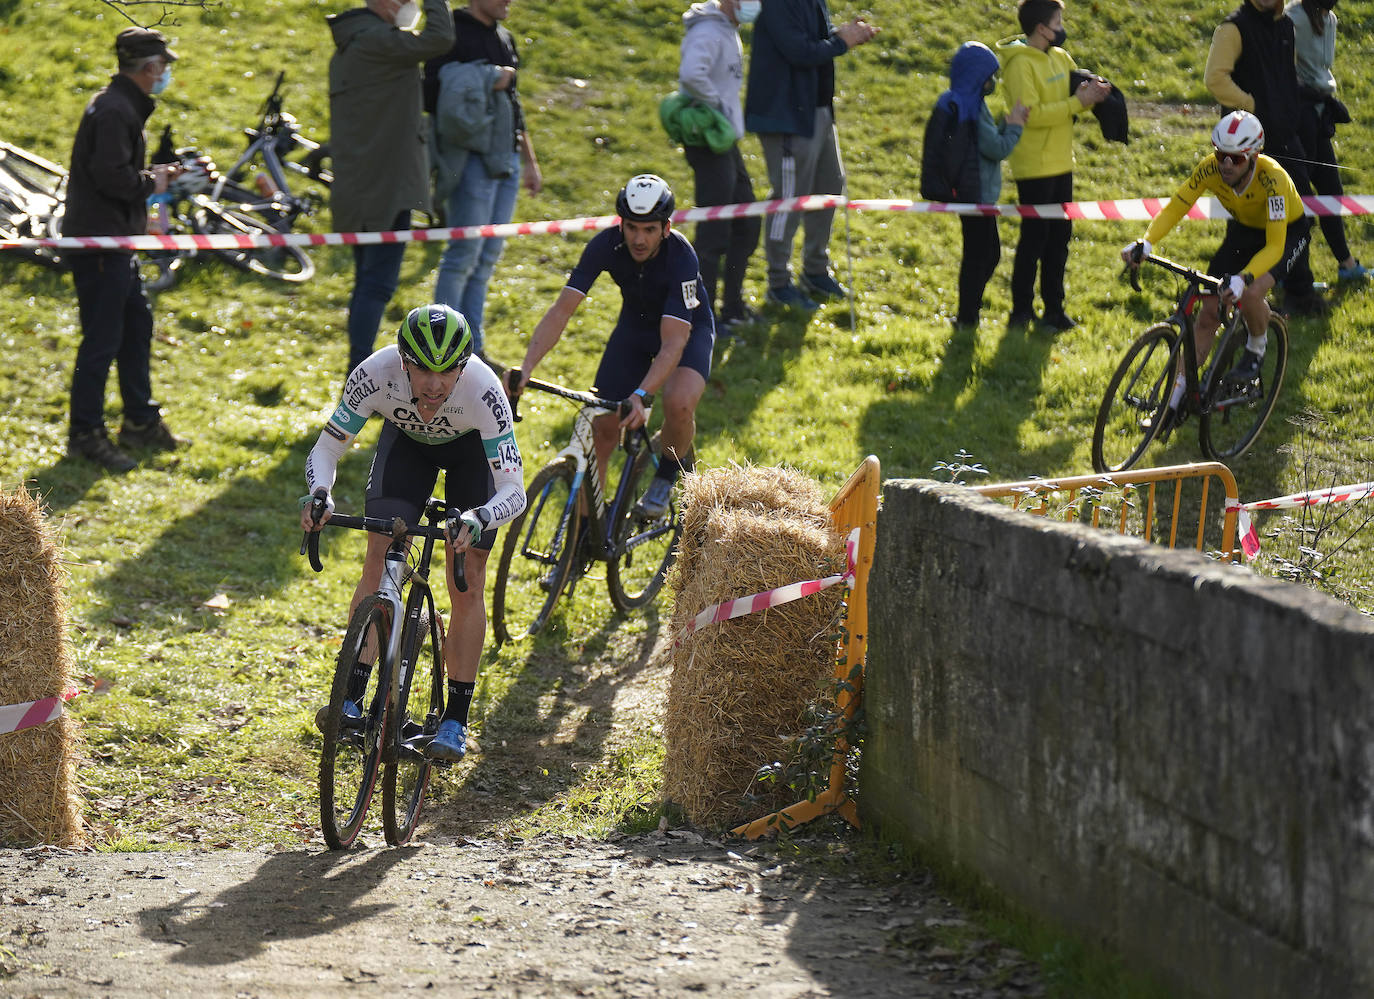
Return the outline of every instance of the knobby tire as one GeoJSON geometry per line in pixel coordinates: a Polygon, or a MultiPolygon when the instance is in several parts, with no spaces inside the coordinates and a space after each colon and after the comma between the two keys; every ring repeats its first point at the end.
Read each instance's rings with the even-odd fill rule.
{"type": "MultiPolygon", "coordinates": [[[[314,263],[301,247],[295,246],[221,249],[212,251],[236,267],[267,277],[290,283],[299,283],[309,280],[315,273],[314,263]]],[[[204,234],[228,233],[254,236],[276,234],[276,229],[265,220],[250,212],[218,203],[200,196],[192,216],[192,223],[196,232],[204,234]]]]}
{"type": "Polygon", "coordinates": [[[328,705],[321,728],[323,743],[320,764],[320,808],[323,837],[331,849],[347,849],[355,841],[364,821],[376,782],[388,724],[390,674],[385,655],[388,626],[389,606],[376,595],[369,595],[358,605],[350,621],[338,658],[328,705]],[[358,703],[363,715],[361,725],[345,729],[342,722],[342,704],[348,694],[351,676],[370,635],[372,642],[372,654],[375,660],[358,703]]]}
{"type": "Polygon", "coordinates": [[[664,516],[651,520],[636,515],[634,509],[637,501],[647,489],[656,471],[657,436],[654,448],[645,447],[635,457],[624,509],[620,511],[614,532],[615,555],[608,561],[607,583],[612,603],[620,612],[627,613],[643,607],[652,601],[661,588],[674,558],[682,526],[675,494],[671,499],[664,516]]]}
{"type": "Polygon", "coordinates": [[[388,754],[383,773],[383,824],[386,841],[390,846],[402,846],[409,842],[417,826],[433,765],[423,751],[437,730],[444,704],[445,682],[443,655],[443,624],[434,609],[432,595],[425,587],[413,586],[408,594],[401,643],[402,662],[410,664],[407,676],[400,664],[392,671],[393,709],[389,736],[396,752],[388,754]]]}
{"type": "Polygon", "coordinates": [[[572,570],[578,542],[578,520],[573,492],[575,465],[571,458],[560,458],[541,468],[529,485],[525,512],[507,527],[493,591],[493,615],[496,637],[500,643],[512,642],[537,633],[545,626],[572,570]]]}
{"type": "Polygon", "coordinates": [[[1091,455],[1094,470],[1100,473],[1116,472],[1128,469],[1138,461],[1154,438],[1173,386],[1179,330],[1170,323],[1160,323],[1150,328],[1134,341],[1112,375],[1098,411],[1093,433],[1091,455]]]}
{"type": "Polygon", "coordinates": [[[1286,323],[1277,315],[1271,315],[1267,331],[1267,344],[1258,381],[1244,386],[1235,385],[1225,374],[1239,360],[1248,336],[1244,323],[1239,323],[1218,349],[1218,358],[1214,363],[1215,377],[1200,419],[1199,442],[1204,455],[1214,460],[1224,461],[1238,457],[1248,449],[1265,425],[1276,404],[1286,370],[1288,343],[1286,323]]]}

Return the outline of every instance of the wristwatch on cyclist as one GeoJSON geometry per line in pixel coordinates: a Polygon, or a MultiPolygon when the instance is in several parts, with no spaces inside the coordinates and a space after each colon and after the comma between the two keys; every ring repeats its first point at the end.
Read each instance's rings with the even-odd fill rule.
{"type": "Polygon", "coordinates": [[[652,395],[647,393],[642,387],[636,389],[632,394],[639,397],[643,405],[646,409],[652,406],[654,399],[652,395]]]}

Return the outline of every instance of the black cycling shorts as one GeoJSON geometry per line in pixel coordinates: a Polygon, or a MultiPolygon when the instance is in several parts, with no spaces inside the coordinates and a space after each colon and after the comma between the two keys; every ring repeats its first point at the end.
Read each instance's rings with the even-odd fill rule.
{"type": "MultiPolygon", "coordinates": [[[[450,442],[439,444],[419,443],[388,422],[382,427],[369,475],[365,509],[367,516],[385,518],[401,517],[409,524],[419,524],[425,504],[435,488],[439,470],[445,471],[444,501],[457,513],[486,504],[495,492],[493,476],[479,433],[471,431],[450,442]]],[[[498,531],[492,528],[485,531],[473,547],[491,550],[498,531]]]]}
{"type": "MultiPolygon", "coordinates": [[[[1211,276],[1220,278],[1241,273],[1249,262],[1265,245],[1266,239],[1264,231],[1228,220],[1223,241],[1210,262],[1208,272],[1211,276]]],[[[1283,255],[1280,260],[1269,272],[1277,283],[1282,283],[1308,246],[1312,225],[1312,218],[1305,216],[1288,225],[1283,255]]]]}
{"type": "MultiPolygon", "coordinates": [[[[597,394],[604,398],[623,400],[635,391],[648,371],[661,345],[659,329],[648,329],[618,323],[609,337],[596,374],[595,387],[597,394]]],[[[710,325],[693,326],[678,366],[690,368],[709,381],[714,343],[714,331],[710,325]]]]}

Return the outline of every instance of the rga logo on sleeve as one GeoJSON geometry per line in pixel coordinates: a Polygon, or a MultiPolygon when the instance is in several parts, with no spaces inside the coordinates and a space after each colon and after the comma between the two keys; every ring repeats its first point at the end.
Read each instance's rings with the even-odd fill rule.
{"type": "Polygon", "coordinates": [[[682,283],[682,290],[684,305],[690,310],[696,309],[700,302],[697,292],[698,285],[698,281],[695,277],[692,281],[682,283]]]}
{"type": "Polygon", "coordinates": [[[1286,216],[1286,205],[1285,198],[1281,195],[1268,197],[1268,217],[1270,221],[1276,221],[1283,220],[1286,216]]]}

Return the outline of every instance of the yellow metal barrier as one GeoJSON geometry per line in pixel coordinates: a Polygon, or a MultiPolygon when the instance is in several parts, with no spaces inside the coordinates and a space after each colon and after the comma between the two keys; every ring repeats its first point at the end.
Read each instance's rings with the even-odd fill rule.
{"type": "Polygon", "coordinates": [[[1233,475],[1224,464],[1208,462],[1149,469],[1134,469],[1118,473],[1085,475],[1054,479],[1035,479],[973,487],[976,492],[989,497],[1013,497],[1013,507],[1020,508],[1023,500],[1039,500],[1029,513],[1048,516],[1052,497],[1063,506],[1065,520],[1077,520],[1086,499],[1091,508],[1090,523],[1096,527],[1110,527],[1123,534],[1133,534],[1172,548],[1177,547],[1184,483],[1189,480],[1201,480],[1197,511],[1197,530],[1192,546],[1203,552],[1209,485],[1213,478],[1218,480],[1227,500],[1222,518],[1219,550],[1227,560],[1238,560],[1241,554],[1236,542],[1238,493],[1233,475]],[[1154,537],[1158,518],[1157,487],[1166,482],[1174,482],[1172,501],[1168,518],[1167,539],[1154,537]],[[1102,502],[1102,493],[1121,492],[1122,500],[1114,511],[1110,502],[1102,502]],[[1130,502],[1130,492],[1143,494],[1143,510],[1130,502]],[[1105,513],[1109,522],[1102,523],[1105,513]]]}
{"type": "MultiPolygon", "coordinates": [[[[862,700],[863,670],[867,636],[867,580],[873,562],[878,504],[881,488],[880,462],[870,454],[839,491],[829,505],[832,522],[839,533],[846,538],[856,526],[860,530],[856,559],[854,584],[848,596],[845,631],[834,675],[840,683],[837,706],[845,723],[852,718],[862,700]]],[[[731,833],[755,839],[775,831],[781,826],[790,828],[835,811],[856,827],[860,824],[856,808],[845,788],[846,763],[850,747],[842,736],[837,740],[827,788],[813,800],[804,801],[733,829],[731,833]]]]}

